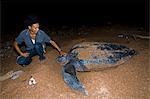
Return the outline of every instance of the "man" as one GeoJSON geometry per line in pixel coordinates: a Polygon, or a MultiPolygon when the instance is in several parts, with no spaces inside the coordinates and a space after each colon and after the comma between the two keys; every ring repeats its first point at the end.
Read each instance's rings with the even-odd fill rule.
{"type": "Polygon", "coordinates": [[[58,51],[60,55],[62,55],[66,54],[66,53],[62,51],[58,45],[52,40],[51,39],[45,32],[39,29],[39,21],[37,17],[35,16],[28,16],[25,22],[27,27],[28,27],[28,28],[22,31],[15,40],[14,42],[14,46],[16,50],[16,51],[21,55],[17,57],[17,63],[22,66],[25,66],[30,64],[32,60],[32,58],[33,56],[38,55],[41,62],[47,58],[44,55],[44,50],[43,45],[46,43],[51,43],[58,51]],[[21,50],[19,45],[23,43],[24,42],[26,46],[26,51],[24,52],[21,50]]]}

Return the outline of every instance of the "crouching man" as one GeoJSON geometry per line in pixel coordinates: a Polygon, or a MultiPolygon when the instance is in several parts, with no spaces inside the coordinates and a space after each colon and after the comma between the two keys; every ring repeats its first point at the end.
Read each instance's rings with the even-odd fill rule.
{"type": "Polygon", "coordinates": [[[47,58],[44,55],[44,50],[43,46],[45,43],[49,43],[53,45],[56,48],[60,55],[62,55],[66,54],[66,53],[62,51],[58,45],[52,40],[51,39],[45,32],[40,29],[39,28],[39,21],[37,17],[35,16],[28,16],[26,20],[25,19],[26,26],[27,24],[27,29],[23,30],[18,36],[15,40],[14,42],[14,46],[16,50],[20,55],[17,58],[17,63],[22,66],[25,66],[30,64],[32,60],[32,57],[36,55],[38,55],[41,62],[45,60],[47,58]],[[26,47],[26,51],[24,53],[21,49],[19,45],[23,43],[24,42],[26,47]]]}

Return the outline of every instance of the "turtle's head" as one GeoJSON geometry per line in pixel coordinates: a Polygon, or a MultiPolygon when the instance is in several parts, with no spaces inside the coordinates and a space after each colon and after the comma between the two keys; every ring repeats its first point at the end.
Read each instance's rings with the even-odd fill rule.
{"type": "Polygon", "coordinates": [[[67,56],[69,55],[61,55],[63,56],[59,56],[56,58],[57,62],[63,65],[67,64],[69,61],[68,57],[67,56]]]}
{"type": "Polygon", "coordinates": [[[76,59],[77,54],[75,53],[68,53],[70,54],[59,56],[58,55],[57,60],[60,64],[64,65],[71,61],[72,60],[76,59]]]}

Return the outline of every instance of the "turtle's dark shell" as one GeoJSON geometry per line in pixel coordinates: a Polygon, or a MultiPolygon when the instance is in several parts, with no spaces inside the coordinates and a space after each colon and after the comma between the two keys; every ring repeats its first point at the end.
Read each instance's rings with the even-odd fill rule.
{"type": "Polygon", "coordinates": [[[135,50],[132,49],[122,45],[109,43],[91,42],[84,42],[77,44],[72,47],[68,55],[60,58],[65,60],[60,61],[66,63],[71,62],[75,67],[77,71],[88,71],[97,70],[110,67],[114,67],[119,65],[125,62],[129,59],[134,55],[136,54],[135,50]]]}

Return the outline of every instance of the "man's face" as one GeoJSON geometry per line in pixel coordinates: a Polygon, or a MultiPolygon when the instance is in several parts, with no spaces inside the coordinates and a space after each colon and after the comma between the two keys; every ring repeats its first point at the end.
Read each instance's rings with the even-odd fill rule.
{"type": "Polygon", "coordinates": [[[33,33],[37,33],[39,29],[39,23],[34,23],[36,24],[32,24],[32,26],[29,26],[29,28],[33,33]]]}

